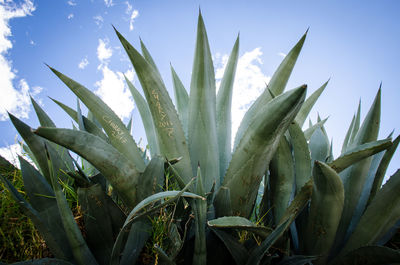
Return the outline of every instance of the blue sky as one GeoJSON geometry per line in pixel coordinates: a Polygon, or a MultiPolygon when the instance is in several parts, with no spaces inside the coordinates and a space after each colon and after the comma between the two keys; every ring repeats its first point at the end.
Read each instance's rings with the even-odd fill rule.
{"type": "MultiPolygon", "coordinates": [[[[29,93],[39,102],[59,127],[71,127],[71,120],[47,97],[52,97],[72,107],[76,107],[76,97],[45,67],[44,62],[73,78],[97,93],[127,122],[132,113],[134,122],[133,136],[137,141],[144,136],[140,118],[122,77],[125,72],[139,88],[139,83],[111,25],[115,26],[135,47],[139,47],[139,35],[152,54],[172,95],[172,85],[169,64],[173,65],[188,89],[193,59],[198,8],[202,10],[215,63],[216,77],[220,77],[224,64],[238,33],[240,32],[240,56],[233,102],[234,127],[238,125],[245,110],[258,95],[285,55],[310,26],[309,34],[287,88],[290,89],[302,84],[307,84],[309,94],[330,78],[330,82],[311,115],[312,121],[316,120],[317,110],[323,118],[329,116],[326,126],[329,137],[334,139],[335,155],[339,153],[344,136],[360,99],[362,103],[362,117],[364,117],[382,81],[382,114],[380,138],[386,137],[394,128],[396,137],[400,130],[400,116],[398,112],[400,73],[400,2],[394,0],[376,1],[202,1],[170,0],[166,1],[72,0],[45,1],[41,0],[24,0],[14,1],[0,0],[0,133],[0,148],[10,146],[16,151],[16,132],[5,114],[6,109],[32,126],[37,128],[38,122],[29,101],[29,93]]],[[[400,166],[400,155],[396,154],[388,173],[392,174],[400,166]]],[[[0,149],[3,155],[10,152],[0,149]]]]}

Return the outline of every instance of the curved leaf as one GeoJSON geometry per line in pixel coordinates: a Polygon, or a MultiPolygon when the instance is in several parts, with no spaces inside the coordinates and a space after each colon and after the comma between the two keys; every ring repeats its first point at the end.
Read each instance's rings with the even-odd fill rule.
{"type": "Polygon", "coordinates": [[[164,84],[159,74],[149,62],[115,29],[117,35],[129,57],[137,74],[143,90],[152,115],[156,130],[158,143],[160,148],[161,155],[170,160],[180,157],[183,157],[175,166],[176,170],[183,179],[186,184],[191,180],[193,173],[191,166],[189,152],[183,130],[177,113],[164,84]]]}
{"type": "Polygon", "coordinates": [[[273,156],[281,138],[300,108],[304,100],[307,86],[303,86],[285,93],[275,98],[260,110],[235,151],[224,179],[224,185],[230,189],[232,204],[232,209],[235,215],[239,215],[247,217],[251,214],[254,202],[260,182],[273,156]]]}
{"type": "Polygon", "coordinates": [[[255,117],[259,112],[273,97],[271,93],[276,96],[280,95],[284,90],[293,69],[303,45],[308,31],[308,29],[302,37],[287,55],[281,63],[278,68],[273,75],[269,83],[264,91],[251,106],[244,116],[237,131],[235,138],[233,151],[238,146],[243,136],[252,122],[255,117]]]}
{"type": "Polygon", "coordinates": [[[189,104],[188,135],[190,157],[194,175],[199,163],[201,167],[201,174],[204,179],[205,190],[209,191],[215,180],[217,189],[220,185],[219,168],[219,156],[216,120],[216,94],[214,70],[211,53],[209,47],[207,35],[201,13],[199,13],[197,31],[197,36],[195,54],[192,72],[192,76],[190,88],[189,104]]]}
{"type": "Polygon", "coordinates": [[[353,114],[353,117],[347,132],[345,136],[345,138],[342,145],[341,154],[345,153],[350,140],[350,135],[351,137],[352,130],[354,126],[355,121],[355,117],[353,114]]]}
{"type": "MultiPolygon", "coordinates": [[[[311,125],[308,129],[304,130],[304,135],[307,141],[309,141],[311,137],[317,129],[322,127],[324,125],[328,118],[325,119],[313,125],[309,124],[311,125]]],[[[311,120],[310,121],[311,123],[311,120]]]]}
{"type": "Polygon", "coordinates": [[[312,135],[309,141],[309,147],[311,154],[312,163],[317,160],[323,162],[325,162],[329,155],[330,144],[328,139],[324,133],[323,134],[322,126],[317,128],[316,128],[315,132],[312,135]]]}
{"type": "Polygon", "coordinates": [[[309,217],[308,219],[307,236],[305,244],[306,254],[320,256],[318,259],[318,264],[324,263],[330,250],[335,238],[337,228],[339,224],[343,208],[344,200],[344,191],[343,184],[338,174],[333,169],[323,162],[316,161],[314,165],[313,174],[314,185],[312,194],[309,217]]]}
{"type": "Polygon", "coordinates": [[[268,227],[258,226],[256,224],[245,218],[237,216],[224,216],[226,217],[222,217],[208,221],[207,223],[209,227],[216,228],[225,228],[243,230],[252,232],[264,238],[266,238],[272,231],[273,230],[268,227]]]}
{"type": "Polygon", "coordinates": [[[138,148],[135,142],[126,127],[110,107],[104,103],[101,99],[88,89],[70,78],[59,72],[53,68],[49,67],[70,89],[90,110],[103,127],[109,138],[112,145],[132,162],[133,162],[139,171],[144,171],[145,165],[138,148]]]}
{"type": "Polygon", "coordinates": [[[125,76],[125,79],[127,83],[133,97],[142,119],[143,125],[145,129],[146,137],[149,145],[150,153],[151,157],[156,156],[154,155],[160,154],[160,151],[155,130],[155,126],[153,120],[149,107],[149,106],[146,101],[139,92],[127,78],[125,76]]]}
{"type": "Polygon", "coordinates": [[[216,103],[216,116],[217,132],[219,151],[220,174],[221,182],[223,181],[223,177],[229,164],[231,157],[231,147],[232,143],[231,138],[232,137],[231,132],[232,127],[231,114],[231,110],[233,89],[233,85],[235,77],[236,69],[238,61],[239,49],[239,36],[238,36],[235,43],[228,60],[222,80],[217,94],[216,103]]]}
{"type": "Polygon", "coordinates": [[[118,193],[125,204],[129,207],[134,207],[138,202],[136,187],[138,181],[139,173],[134,164],[130,161],[115,148],[98,137],[83,131],[76,131],[68,129],[46,128],[39,127],[35,132],[37,134],[47,139],[63,146],[75,152],[87,160],[97,168],[108,180],[118,193]]]}
{"type": "Polygon", "coordinates": [[[386,247],[376,246],[365,246],[352,251],[343,257],[342,257],[332,264],[333,265],[361,264],[366,265],[383,265],[396,264],[400,263],[400,251],[392,249],[386,247]]]}
{"type": "Polygon", "coordinates": [[[212,230],[224,244],[234,259],[237,265],[244,265],[248,259],[249,254],[247,250],[243,245],[238,242],[238,240],[231,235],[225,232],[221,231],[217,229],[212,229],[212,230]]]}

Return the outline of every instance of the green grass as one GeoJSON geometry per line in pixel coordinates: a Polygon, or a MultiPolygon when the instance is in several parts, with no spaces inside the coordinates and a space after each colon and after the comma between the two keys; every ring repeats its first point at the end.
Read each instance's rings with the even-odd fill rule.
{"type": "MultiPolygon", "coordinates": [[[[51,255],[47,248],[43,239],[35,228],[32,222],[28,217],[24,215],[17,203],[12,199],[8,191],[0,181],[0,261],[10,263],[25,260],[51,256],[51,255]]],[[[0,158],[0,173],[10,181],[18,191],[25,195],[23,186],[23,182],[20,171],[0,158]]]]}

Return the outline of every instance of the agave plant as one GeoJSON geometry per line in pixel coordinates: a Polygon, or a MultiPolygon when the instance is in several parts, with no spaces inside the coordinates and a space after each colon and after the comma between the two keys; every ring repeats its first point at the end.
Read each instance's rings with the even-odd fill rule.
{"type": "Polygon", "coordinates": [[[390,138],[377,141],[380,111],[380,90],[370,111],[360,128],[360,109],[353,119],[340,156],[334,160],[332,153],[332,147],[323,125],[326,120],[320,120],[305,131],[301,128],[315,102],[326,87],[327,82],[306,99],[306,84],[284,92],[290,75],[306,38],[306,32],[281,63],[265,90],[246,113],[236,134],[232,152],[231,119],[232,91],[239,51],[239,36],[233,47],[217,94],[213,64],[203,19],[199,13],[196,46],[189,94],[171,66],[176,101],[174,105],[154,61],[142,41],[140,53],[115,29],[117,35],[130,59],[140,82],[144,97],[130,81],[126,79],[143,121],[150,154],[139,148],[130,134],[131,124],[125,125],[105,103],[88,89],[50,66],[50,68],[89,109],[88,117],[82,116],[78,101],[77,111],[54,99],[79,126],[74,129],[59,129],[32,98],[41,126],[34,130],[10,114],[10,118],[26,144],[25,148],[35,164],[36,168],[20,157],[21,169],[30,202],[25,201],[6,179],[2,178],[12,194],[39,229],[57,260],[41,260],[58,264],[140,264],[144,262],[139,256],[155,230],[155,221],[164,216],[168,223],[163,239],[153,246],[155,263],[170,264],[305,264],[311,262],[318,264],[351,262],[360,255],[375,255],[370,260],[386,258],[386,262],[398,262],[400,254],[396,251],[372,245],[382,245],[390,236],[400,218],[399,196],[396,192],[400,184],[398,172],[381,188],[386,169],[399,141],[390,138]],[[59,183],[68,183],[77,189],[78,201],[84,215],[84,236],[76,223],[59,183]],[[68,149],[80,155],[81,165],[69,155],[68,149]]]}

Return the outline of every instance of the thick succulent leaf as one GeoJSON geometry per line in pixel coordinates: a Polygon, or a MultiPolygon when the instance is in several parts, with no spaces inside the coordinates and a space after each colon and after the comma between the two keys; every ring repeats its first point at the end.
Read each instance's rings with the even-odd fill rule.
{"type": "Polygon", "coordinates": [[[167,255],[167,253],[157,245],[155,243],[154,247],[158,255],[159,261],[160,259],[160,264],[172,265],[176,265],[176,264],[172,258],[167,255]]]}
{"type": "Polygon", "coordinates": [[[130,81],[125,77],[127,83],[135,102],[141,116],[147,139],[150,151],[151,158],[152,157],[160,153],[160,151],[155,130],[155,127],[149,106],[146,101],[143,97],[130,81]]]}
{"type": "Polygon", "coordinates": [[[7,176],[13,173],[18,170],[16,167],[3,157],[0,154],[0,174],[7,176]]]}
{"type": "MultiPolygon", "coordinates": [[[[346,240],[346,233],[352,219],[360,197],[371,165],[372,157],[369,157],[355,164],[340,174],[341,178],[342,178],[345,190],[345,202],[335,244],[335,249],[338,250],[339,246],[342,245],[344,240],[346,240]]],[[[378,135],[380,120],[381,90],[379,89],[376,97],[367,115],[364,120],[362,125],[358,131],[353,143],[349,145],[349,149],[355,146],[374,141],[376,141],[378,135]]]]}
{"type": "Polygon", "coordinates": [[[330,145],[329,141],[325,135],[322,130],[322,127],[318,127],[312,135],[309,142],[309,147],[311,154],[312,163],[317,160],[323,162],[325,162],[329,155],[329,151],[330,145]]]}
{"type": "Polygon", "coordinates": [[[391,159],[392,159],[393,155],[397,148],[399,144],[400,140],[400,135],[396,137],[397,138],[393,141],[393,145],[387,149],[376,172],[376,173],[370,194],[369,202],[371,202],[380,188],[382,184],[386,172],[391,159]]]}
{"type": "Polygon", "coordinates": [[[329,80],[325,82],[320,88],[313,92],[313,94],[307,98],[302,106],[302,107],[297,115],[295,121],[300,125],[298,126],[302,127],[304,123],[312,108],[326,87],[329,81],[329,80]]]}
{"type": "Polygon", "coordinates": [[[162,187],[164,186],[164,158],[158,156],[153,157],[143,173],[140,176],[140,180],[138,183],[137,189],[138,197],[139,201],[141,201],[153,194],[160,192],[162,187]]]}
{"type": "Polygon", "coordinates": [[[224,244],[235,261],[237,265],[244,265],[248,259],[249,254],[247,250],[243,245],[238,242],[238,240],[231,235],[227,233],[217,229],[212,229],[212,230],[224,244]]]}
{"type": "Polygon", "coordinates": [[[276,151],[270,163],[269,168],[270,176],[269,174],[269,179],[274,216],[274,222],[276,225],[286,210],[289,204],[290,197],[291,197],[295,180],[294,162],[289,144],[285,137],[281,137],[281,138],[276,151]]]}
{"type": "Polygon", "coordinates": [[[98,263],[89,249],[74,218],[73,214],[70,208],[59,183],[60,173],[54,170],[53,165],[46,147],[45,145],[48,164],[52,185],[55,195],[59,211],[64,229],[75,260],[78,265],[97,265],[98,263]]]}
{"type": "Polygon", "coordinates": [[[236,216],[224,216],[226,217],[222,217],[208,221],[207,223],[209,227],[214,228],[218,228],[235,229],[248,231],[256,234],[262,237],[262,238],[266,238],[272,231],[269,227],[259,226],[247,219],[242,217],[236,216]]]}
{"type": "Polygon", "coordinates": [[[108,211],[105,197],[106,195],[98,183],[87,188],[78,188],[77,195],[78,193],[78,199],[84,218],[84,225],[86,234],[85,238],[87,243],[96,259],[101,264],[109,264],[114,240],[113,237],[112,221],[108,211]]]}
{"type": "Polygon", "coordinates": [[[338,174],[333,169],[323,162],[316,161],[314,165],[313,174],[314,183],[309,216],[308,221],[306,244],[306,254],[320,256],[318,259],[318,264],[325,262],[335,238],[337,228],[339,224],[344,204],[344,189],[343,184],[338,174]]]}
{"type": "Polygon", "coordinates": [[[289,219],[279,225],[264,241],[249,254],[249,258],[246,264],[249,265],[259,265],[262,259],[267,253],[269,249],[282,235],[290,225],[290,224],[292,220],[289,219]]]}
{"type": "Polygon", "coordinates": [[[398,170],[388,181],[377,194],[365,211],[353,233],[350,237],[340,254],[343,255],[353,250],[363,246],[375,244],[381,237],[393,227],[400,218],[400,197],[398,192],[400,188],[400,170],[398,170]]]}
{"type": "Polygon", "coordinates": [[[239,52],[239,36],[238,36],[232,50],[225,69],[223,77],[221,81],[216,100],[216,115],[217,132],[219,151],[220,175],[222,181],[229,164],[231,157],[231,147],[232,143],[231,139],[232,137],[231,132],[232,126],[231,115],[231,111],[233,88],[239,52]]]}
{"type": "Polygon", "coordinates": [[[75,152],[95,166],[108,180],[116,191],[127,207],[134,207],[138,202],[136,187],[139,180],[139,172],[133,163],[129,160],[115,148],[98,137],[83,131],[76,131],[68,129],[46,128],[39,127],[35,132],[37,134],[47,139],[63,146],[75,152]]]}
{"type": "Polygon", "coordinates": [[[181,123],[186,136],[187,138],[188,132],[188,126],[189,104],[189,96],[182,82],[178,76],[171,64],[171,69],[173,84],[175,98],[175,102],[181,123]]]}
{"type": "Polygon", "coordinates": [[[360,124],[361,110],[361,101],[360,99],[357,113],[355,119],[354,125],[352,129],[352,131],[349,142],[348,146],[350,146],[352,145],[357,134],[360,128],[360,124]]]}
{"type": "Polygon", "coordinates": [[[311,137],[317,129],[322,127],[324,125],[328,118],[327,118],[323,120],[319,122],[318,122],[315,124],[310,126],[308,129],[304,130],[304,135],[307,141],[309,141],[311,137]]]}
{"type": "Polygon", "coordinates": [[[366,158],[378,153],[391,147],[393,143],[389,140],[378,140],[380,141],[375,141],[359,145],[353,148],[348,150],[339,157],[330,163],[327,164],[332,168],[338,173],[339,173],[348,167],[366,158]]]}
{"type": "Polygon", "coordinates": [[[149,64],[153,67],[155,71],[157,71],[160,76],[161,76],[157,67],[150,53],[146,47],[144,43],[140,37],[140,42],[142,54],[143,56],[149,64]]]}
{"type": "Polygon", "coordinates": [[[190,89],[189,103],[188,136],[190,157],[194,175],[199,163],[201,167],[201,173],[204,179],[205,190],[209,191],[215,180],[217,188],[220,186],[219,167],[219,156],[216,120],[216,94],[214,70],[212,59],[207,36],[203,20],[201,14],[198,16],[197,37],[190,89]]]}
{"type": "Polygon", "coordinates": [[[0,175],[0,179],[3,183],[10,193],[13,199],[20,205],[23,212],[31,219],[34,224],[36,228],[44,239],[47,245],[55,257],[62,259],[73,261],[72,251],[70,247],[60,220],[59,221],[53,216],[58,215],[59,220],[60,219],[57,205],[55,208],[47,209],[48,213],[55,214],[52,216],[47,216],[45,211],[43,216],[29,204],[15,188],[8,179],[0,175]],[[51,226],[60,228],[52,231],[51,226]],[[56,220],[57,224],[54,224],[52,220],[56,220]]]}
{"type": "Polygon", "coordinates": [[[253,122],[248,129],[233,155],[232,159],[224,179],[224,185],[230,189],[232,204],[233,214],[248,217],[252,212],[254,200],[256,199],[258,188],[261,180],[278,146],[281,137],[285,132],[300,108],[304,100],[307,86],[303,86],[285,93],[275,98],[261,109],[257,114],[253,122]]]}
{"type": "Polygon", "coordinates": [[[336,260],[336,261],[330,264],[334,265],[360,264],[367,265],[383,265],[396,264],[400,263],[400,251],[385,247],[377,246],[364,246],[366,247],[361,247],[350,252],[346,255],[336,260]]]}
{"type": "Polygon", "coordinates": [[[216,195],[214,202],[215,213],[216,217],[230,216],[232,215],[232,211],[230,193],[229,188],[222,186],[221,186],[216,195]]]}
{"type": "Polygon", "coordinates": [[[142,220],[132,224],[124,249],[121,260],[119,264],[124,265],[136,264],[136,261],[151,233],[152,228],[149,220],[142,220]]]}
{"type": "Polygon", "coordinates": [[[164,84],[159,74],[151,65],[119,32],[115,30],[117,35],[120,40],[130,59],[137,74],[143,90],[151,112],[155,126],[160,151],[163,156],[170,160],[183,157],[175,166],[175,168],[186,184],[190,181],[193,175],[190,160],[188,148],[183,130],[177,113],[164,84]]]}
{"type": "Polygon", "coordinates": [[[277,96],[281,94],[284,90],[296,62],[305,40],[308,30],[307,31],[287,55],[281,63],[278,68],[273,75],[267,87],[264,91],[251,106],[244,116],[237,131],[235,138],[233,151],[238,146],[243,136],[252,122],[256,115],[273,97],[273,95],[277,96]]]}
{"type": "MultiPolygon", "coordinates": [[[[194,227],[195,243],[194,241],[193,265],[206,265],[207,263],[206,233],[205,228],[206,228],[207,214],[207,200],[198,199],[192,201],[191,205],[193,209],[194,216],[195,222],[194,227]]],[[[198,166],[197,173],[196,193],[201,196],[204,196],[204,190],[203,177],[201,173],[200,166],[198,166]]]]}
{"type": "Polygon", "coordinates": [[[14,265],[72,265],[74,264],[61,259],[47,258],[44,258],[40,259],[27,261],[23,261],[14,263],[11,264],[14,265]]]}
{"type": "MultiPolygon", "coordinates": [[[[103,140],[108,142],[109,140],[108,138],[98,126],[89,119],[83,116],[82,119],[83,119],[84,127],[86,131],[102,138],[103,140]]],[[[52,99],[55,103],[61,107],[74,121],[78,123],[78,115],[77,111],[54,99],[52,99]]]]}
{"type": "Polygon", "coordinates": [[[295,172],[296,189],[296,193],[300,191],[304,184],[310,180],[312,174],[311,169],[311,158],[310,151],[308,147],[308,144],[303,132],[300,127],[296,122],[292,122],[289,128],[290,139],[293,151],[294,166],[295,172]]]}
{"type": "Polygon", "coordinates": [[[144,171],[145,165],[140,153],[139,149],[125,126],[120,119],[108,105],[104,103],[101,99],[88,89],[70,78],[50,67],[50,68],[70,89],[90,110],[103,127],[109,138],[112,145],[132,162],[133,162],[139,171],[144,171]]]}
{"type": "Polygon", "coordinates": [[[350,140],[350,135],[351,137],[352,130],[354,126],[355,121],[355,117],[353,114],[353,117],[349,127],[345,136],[345,138],[342,145],[341,154],[345,153],[350,140]]]}

